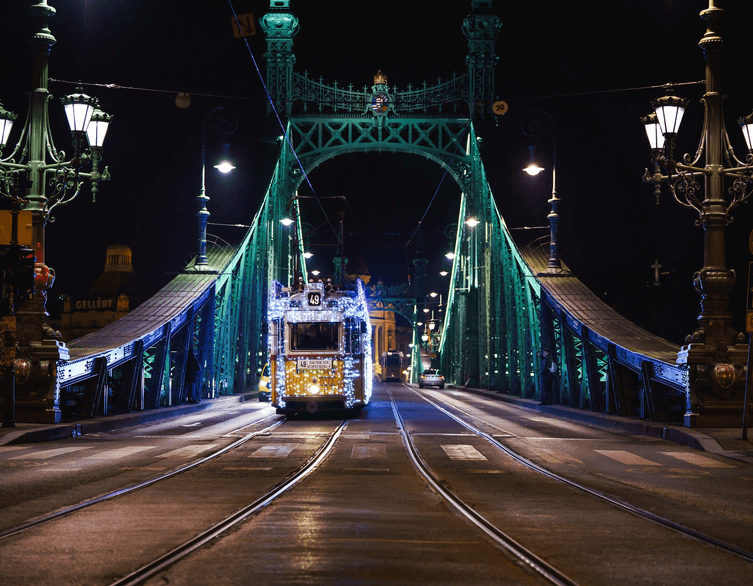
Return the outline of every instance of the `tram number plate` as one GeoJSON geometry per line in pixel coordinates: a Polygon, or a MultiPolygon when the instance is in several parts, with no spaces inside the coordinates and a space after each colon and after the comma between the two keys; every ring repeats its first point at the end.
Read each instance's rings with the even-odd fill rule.
{"type": "Polygon", "coordinates": [[[332,359],[316,359],[302,358],[297,360],[297,366],[299,370],[306,369],[332,369],[332,359]]]}
{"type": "Polygon", "coordinates": [[[322,294],[317,291],[313,291],[308,293],[308,305],[310,306],[317,307],[321,306],[322,302],[322,294]]]}

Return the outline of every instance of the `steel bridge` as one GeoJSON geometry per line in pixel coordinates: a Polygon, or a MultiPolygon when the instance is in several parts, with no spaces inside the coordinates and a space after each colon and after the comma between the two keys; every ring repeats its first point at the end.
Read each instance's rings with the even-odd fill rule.
{"type": "MultiPolygon", "coordinates": [[[[191,263],[163,289],[124,318],[69,344],[70,359],[58,363],[57,379],[45,408],[59,411],[60,397],[77,395],[84,417],[177,405],[195,395],[207,398],[252,391],[266,358],[266,290],[273,279],[289,286],[297,272],[307,277],[297,191],[310,171],[329,159],[352,153],[388,152],[423,156],[445,170],[461,191],[450,290],[438,356],[450,384],[483,388],[530,398],[539,398],[539,348],[551,348],[559,366],[559,389],[554,401],[577,408],[662,420],[681,420],[686,406],[687,370],[676,363],[678,347],[641,329],[606,306],[564,267],[553,272],[547,265],[546,242],[541,247],[519,250],[496,206],[480,154],[474,124],[476,117],[491,115],[495,66],[494,43],[501,24],[489,9],[491,1],[475,0],[462,28],[468,40],[467,71],[448,80],[403,90],[389,86],[385,75],[378,71],[371,86],[360,91],[314,80],[294,70],[293,39],[300,25],[287,0],[273,0],[261,23],[267,38],[267,85],[272,109],[285,121],[287,140],[281,144],[278,162],[261,206],[243,240],[232,245],[216,242],[208,246],[208,266],[191,263]],[[297,217],[292,232],[279,222],[291,211],[297,217]],[[189,366],[194,356],[199,364],[197,376],[189,366]],[[465,221],[472,216],[478,223],[471,228],[465,221]]],[[[415,303],[421,292],[405,297],[373,297],[374,308],[404,313],[414,325],[414,342],[417,338],[415,303]]],[[[414,350],[414,378],[421,366],[414,350]]]]}

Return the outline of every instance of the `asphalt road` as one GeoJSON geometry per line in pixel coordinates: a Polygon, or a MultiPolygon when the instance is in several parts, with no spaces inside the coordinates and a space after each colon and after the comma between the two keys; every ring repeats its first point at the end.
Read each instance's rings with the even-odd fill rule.
{"type": "MultiPolygon", "coordinates": [[[[624,511],[526,467],[448,415],[460,417],[525,458],[560,475],[747,550],[753,550],[753,468],[747,463],[705,453],[654,438],[612,433],[453,390],[422,391],[394,383],[377,387],[372,404],[348,423],[324,462],[296,485],[236,527],[149,579],[148,584],[535,584],[541,580],[457,512],[416,472],[394,413],[399,413],[421,457],[444,487],[536,555],[580,584],[753,584],[753,563],[624,511]]],[[[316,453],[342,421],[299,417],[283,423],[223,455],[176,476],[0,540],[1,584],[110,584],[243,507],[291,475],[316,453]]],[[[268,404],[248,402],[174,420],[42,444],[0,446],[0,530],[63,507],[185,465],[283,419],[268,404]]]]}

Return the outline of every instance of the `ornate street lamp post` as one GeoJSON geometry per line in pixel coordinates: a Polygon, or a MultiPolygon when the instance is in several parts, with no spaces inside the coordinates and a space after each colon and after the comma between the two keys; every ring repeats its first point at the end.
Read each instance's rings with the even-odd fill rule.
{"type": "MultiPolygon", "coordinates": [[[[210,213],[207,208],[207,203],[210,199],[206,194],[206,136],[208,131],[215,130],[224,135],[232,134],[237,128],[238,123],[237,118],[233,112],[225,107],[219,106],[210,111],[205,117],[202,127],[201,168],[201,189],[197,199],[199,209],[196,215],[198,222],[198,253],[194,266],[199,270],[204,270],[208,267],[207,250],[207,224],[210,213]]],[[[228,173],[235,168],[225,160],[214,167],[224,174],[228,173]]]]}
{"type": "Polygon", "coordinates": [[[71,130],[74,148],[73,156],[67,160],[64,152],[56,149],[49,131],[48,105],[52,97],[48,90],[48,59],[51,48],[56,41],[46,24],[56,11],[43,0],[31,5],[30,12],[37,28],[30,41],[33,71],[28,114],[19,141],[7,157],[2,156],[17,116],[0,106],[0,198],[9,203],[12,228],[10,242],[6,242],[6,263],[17,266],[12,275],[14,294],[7,300],[2,329],[5,352],[2,357],[3,386],[6,390],[5,406],[16,404],[19,409],[19,420],[52,423],[60,421],[59,390],[57,383],[57,362],[68,357],[68,351],[59,336],[47,323],[46,292],[54,282],[54,271],[45,265],[45,227],[53,208],[68,203],[77,197],[86,179],[91,183],[94,199],[99,181],[109,179],[109,170],[99,171],[102,145],[111,117],[97,109],[98,101],[86,95],[79,87],[74,94],[61,99],[71,130]],[[29,287],[19,285],[21,259],[31,259],[31,278],[29,287]],[[15,385],[16,396],[9,402],[7,388],[15,385]],[[22,239],[29,243],[27,250],[21,246],[22,239]],[[82,171],[91,162],[91,172],[82,171]]]}
{"type": "MultiPolygon", "coordinates": [[[[522,130],[525,135],[535,138],[543,130],[551,137],[552,143],[552,196],[548,202],[551,208],[548,218],[550,226],[550,254],[548,264],[549,273],[558,274],[561,270],[558,242],[558,225],[559,221],[558,206],[560,201],[557,196],[556,183],[556,126],[552,117],[547,112],[540,110],[535,110],[528,113],[522,121],[522,130]],[[542,125],[538,118],[544,118],[550,125],[542,125]]],[[[534,147],[531,146],[531,159],[528,166],[523,170],[530,175],[535,177],[545,169],[534,162],[534,147]]]]}
{"type": "MultiPolygon", "coordinates": [[[[753,190],[753,145],[748,141],[748,154],[744,162],[736,158],[724,125],[722,111],[721,62],[722,38],[720,34],[720,21],[725,13],[710,0],[708,9],[701,12],[701,18],[707,22],[707,31],[699,43],[706,60],[706,92],[703,97],[704,121],[699,148],[693,157],[688,153],[678,162],[674,157],[675,142],[687,101],[670,94],[656,100],[653,104],[655,112],[643,119],[652,150],[653,174],[646,172],[643,180],[654,183],[657,204],[662,185],[667,185],[674,199],[683,206],[695,210],[699,216],[695,223],[704,228],[704,267],[694,275],[694,285],[701,298],[701,310],[696,331],[687,336],[676,361],[687,366],[685,425],[691,427],[735,426],[741,419],[747,349],[744,335],[730,328],[731,318],[728,307],[729,295],[735,283],[735,271],[726,268],[725,251],[725,229],[732,220],[731,211],[748,198],[753,190]],[[731,186],[725,194],[725,182],[729,178],[731,186]]],[[[740,121],[745,132],[749,117],[740,121]]]]}

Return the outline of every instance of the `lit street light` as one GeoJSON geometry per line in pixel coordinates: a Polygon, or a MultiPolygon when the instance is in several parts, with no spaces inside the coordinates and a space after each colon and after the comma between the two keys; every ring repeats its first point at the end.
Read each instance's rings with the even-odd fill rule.
{"type": "MultiPolygon", "coordinates": [[[[548,202],[551,208],[548,218],[550,226],[550,252],[548,267],[551,274],[560,274],[561,264],[558,246],[558,224],[559,220],[558,209],[559,200],[557,196],[556,183],[556,127],[553,119],[547,112],[540,110],[535,110],[528,113],[522,121],[522,131],[528,136],[535,138],[543,130],[551,137],[552,145],[552,196],[548,202]],[[537,118],[543,118],[550,123],[544,126],[537,118]]],[[[530,146],[531,161],[524,171],[532,176],[536,176],[545,169],[534,162],[535,147],[530,146]]]]}
{"type": "MultiPolygon", "coordinates": [[[[208,267],[207,250],[207,224],[210,213],[207,208],[207,203],[210,199],[206,194],[206,136],[208,131],[215,130],[224,135],[232,134],[237,128],[238,122],[234,113],[225,107],[219,106],[210,111],[205,117],[202,127],[201,168],[201,190],[197,198],[199,210],[196,215],[198,222],[198,253],[194,265],[199,270],[204,270],[208,267]]],[[[214,167],[224,174],[228,173],[235,168],[232,164],[225,160],[214,167]]]]}
{"type": "Polygon", "coordinates": [[[47,4],[47,0],[38,0],[29,10],[37,29],[29,41],[32,55],[32,87],[29,93],[29,111],[18,142],[7,157],[1,154],[7,145],[17,116],[0,106],[0,197],[9,203],[1,213],[10,233],[0,244],[7,264],[12,270],[7,272],[5,313],[2,317],[3,352],[1,365],[5,402],[4,426],[14,425],[13,410],[18,407],[19,421],[56,423],[60,421],[57,363],[70,355],[59,334],[48,325],[46,305],[47,291],[54,281],[55,271],[45,265],[45,227],[55,207],[69,203],[78,196],[86,179],[91,183],[92,198],[96,199],[99,182],[110,178],[107,168],[99,172],[103,142],[112,117],[98,109],[98,101],[77,88],[75,93],[60,99],[71,129],[74,154],[67,160],[64,152],[56,149],[50,131],[48,107],[52,97],[48,90],[48,59],[52,47],[56,42],[48,27],[48,19],[55,15],[55,9],[47,4]],[[83,171],[91,162],[91,172],[83,171]]]}
{"type": "Polygon", "coordinates": [[[687,366],[685,425],[691,427],[729,427],[738,423],[742,414],[748,412],[744,407],[745,367],[748,348],[744,335],[730,328],[729,295],[735,283],[735,271],[726,269],[725,228],[732,220],[731,211],[749,198],[753,190],[753,144],[749,141],[753,115],[739,120],[747,142],[748,154],[743,162],[736,157],[723,121],[723,95],[721,85],[721,59],[722,41],[719,24],[725,12],[710,0],[708,9],[700,13],[708,29],[699,44],[704,54],[706,65],[703,126],[700,146],[693,156],[686,154],[679,162],[674,159],[675,143],[687,101],[671,94],[653,101],[654,113],[643,119],[652,152],[653,174],[646,172],[643,180],[653,183],[657,203],[663,185],[667,185],[674,199],[681,205],[698,213],[696,224],[704,228],[704,267],[694,275],[694,287],[701,297],[701,310],[696,331],[687,336],[676,361],[687,366]],[[725,191],[725,179],[730,179],[731,187],[725,191]]]}

